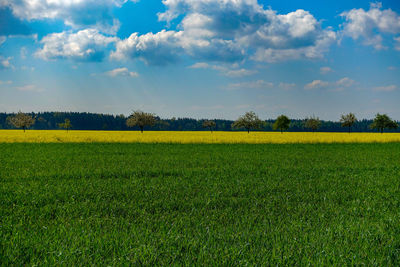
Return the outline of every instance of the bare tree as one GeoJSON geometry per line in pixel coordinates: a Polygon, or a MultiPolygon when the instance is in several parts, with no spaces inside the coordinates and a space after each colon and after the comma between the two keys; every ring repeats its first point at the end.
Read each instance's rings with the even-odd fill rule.
{"type": "Polygon", "coordinates": [[[278,129],[283,133],[283,131],[289,129],[290,124],[290,120],[287,116],[283,115],[280,115],[277,119],[273,125],[273,129],[275,130],[279,130],[278,129]]]}
{"type": "Polygon", "coordinates": [[[242,116],[237,119],[232,125],[233,128],[244,128],[246,129],[248,133],[253,129],[259,129],[263,125],[263,121],[261,121],[257,115],[252,111],[248,112],[246,112],[245,115],[242,116]]]}
{"type": "Polygon", "coordinates": [[[320,127],[321,123],[320,119],[317,117],[313,116],[305,119],[304,126],[306,128],[312,129],[311,130],[314,132],[320,127]]]}
{"type": "Polygon", "coordinates": [[[210,128],[208,129],[212,132],[211,133],[213,132],[213,127],[214,129],[216,127],[216,123],[213,121],[209,120],[205,120],[202,125],[203,128],[210,128]]]}
{"type": "Polygon", "coordinates": [[[21,112],[18,112],[16,115],[7,117],[7,120],[9,123],[17,128],[22,128],[25,133],[25,130],[31,126],[35,123],[35,118],[32,118],[34,117],[28,115],[21,112]]]}
{"type": "Polygon", "coordinates": [[[353,125],[357,122],[357,118],[356,117],[353,113],[348,113],[350,114],[342,115],[341,116],[340,122],[342,123],[342,127],[348,127],[349,134],[351,131],[351,129],[353,125]]]}
{"type": "Polygon", "coordinates": [[[144,127],[147,126],[152,126],[155,124],[156,120],[155,115],[151,113],[146,113],[142,111],[138,110],[139,111],[134,111],[128,118],[126,121],[126,125],[129,127],[132,127],[137,126],[140,128],[141,132],[142,133],[143,133],[144,127]]]}

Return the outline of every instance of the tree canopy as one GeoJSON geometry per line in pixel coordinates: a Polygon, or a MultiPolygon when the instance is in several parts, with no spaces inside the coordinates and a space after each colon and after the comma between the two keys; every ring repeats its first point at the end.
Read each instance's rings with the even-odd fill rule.
{"type": "Polygon", "coordinates": [[[204,120],[206,121],[203,121],[202,127],[205,128],[209,128],[212,133],[213,129],[214,128],[216,127],[216,125],[215,121],[208,120],[204,120]]]}
{"type": "Polygon", "coordinates": [[[279,129],[282,134],[284,130],[288,130],[290,125],[290,120],[287,116],[283,115],[280,115],[276,120],[274,124],[273,123],[273,128],[274,130],[278,130],[279,129]]]}
{"type": "Polygon", "coordinates": [[[319,118],[314,116],[310,117],[305,119],[304,127],[310,129],[314,132],[321,126],[321,122],[319,118]]]}
{"type": "Polygon", "coordinates": [[[248,112],[247,112],[242,116],[241,116],[232,124],[232,128],[238,128],[236,129],[244,128],[246,129],[248,133],[253,129],[260,129],[264,123],[264,122],[260,120],[258,116],[252,111],[248,112]]]}
{"type": "Polygon", "coordinates": [[[25,114],[21,112],[18,112],[16,115],[12,116],[10,116],[7,118],[8,122],[17,128],[22,128],[24,131],[35,123],[35,118],[32,117],[32,116],[25,114]]]}
{"type": "Polygon", "coordinates": [[[355,114],[351,113],[349,113],[345,115],[341,115],[340,121],[343,128],[344,127],[348,127],[349,134],[351,131],[351,129],[356,122],[357,122],[357,118],[356,118],[355,114]]]}
{"type": "Polygon", "coordinates": [[[138,110],[139,111],[134,111],[128,118],[126,121],[126,125],[129,127],[131,127],[138,126],[140,129],[143,134],[144,127],[147,126],[151,126],[155,125],[156,121],[155,115],[151,113],[146,113],[142,111],[138,110]]]}
{"type": "MultiPolygon", "coordinates": [[[[34,124],[28,129],[43,130],[49,130],[60,129],[59,124],[65,122],[65,119],[69,119],[74,130],[110,130],[125,131],[131,129],[126,124],[127,117],[123,115],[100,114],[81,112],[40,112],[36,113],[27,113],[32,117],[36,118],[34,124]]],[[[161,119],[156,116],[156,123],[151,128],[148,126],[144,127],[156,131],[199,131],[210,130],[207,128],[203,128],[204,119],[200,120],[191,118],[169,118],[161,119]]],[[[339,121],[329,121],[321,119],[321,124],[317,131],[326,132],[342,132],[349,130],[343,127],[339,121]]],[[[350,130],[353,132],[369,132],[376,131],[369,127],[373,123],[373,119],[364,119],[356,121],[350,130]]],[[[223,119],[212,119],[216,124],[212,131],[230,131],[237,130],[231,126],[235,121],[223,119]]],[[[311,131],[310,128],[305,127],[305,119],[292,119],[288,131],[295,132],[302,132],[311,131]]],[[[17,127],[11,123],[8,118],[16,115],[16,113],[4,113],[0,112],[0,129],[15,129],[17,127]]],[[[267,119],[262,121],[262,124],[259,130],[266,131],[273,131],[272,127],[276,119],[267,119]]],[[[396,129],[385,129],[385,131],[400,132],[400,128],[396,129]]],[[[139,126],[134,127],[140,130],[139,126]]]]}
{"type": "Polygon", "coordinates": [[[378,113],[375,118],[373,122],[370,127],[373,129],[379,130],[382,134],[384,130],[385,129],[396,129],[398,128],[398,124],[394,121],[386,114],[380,114],[378,113]]]}

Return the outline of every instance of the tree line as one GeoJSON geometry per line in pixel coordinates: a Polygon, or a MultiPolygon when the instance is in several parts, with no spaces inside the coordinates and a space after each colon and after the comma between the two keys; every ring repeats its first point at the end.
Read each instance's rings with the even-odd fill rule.
{"type": "Polygon", "coordinates": [[[170,131],[199,131],[203,130],[216,131],[235,131],[246,130],[247,132],[254,131],[267,131],[276,130],[281,132],[288,131],[303,132],[301,131],[341,132],[346,131],[365,132],[378,131],[382,133],[385,131],[398,132],[398,123],[393,120],[386,114],[377,114],[373,120],[358,120],[353,113],[345,114],[341,116],[338,122],[320,120],[319,118],[314,116],[308,117],[302,120],[296,119],[290,119],[284,115],[280,115],[276,119],[262,120],[253,112],[247,112],[234,121],[228,120],[206,120],[202,119],[198,120],[189,118],[180,118],[162,119],[154,114],[141,111],[134,111],[130,116],[87,113],[69,112],[20,113],[14,114],[0,113],[0,129],[11,129],[20,128],[24,130],[29,129],[44,130],[63,129],[68,130],[72,129],[77,130],[141,130],[142,132],[146,129],[155,131],[159,130],[170,131]]]}

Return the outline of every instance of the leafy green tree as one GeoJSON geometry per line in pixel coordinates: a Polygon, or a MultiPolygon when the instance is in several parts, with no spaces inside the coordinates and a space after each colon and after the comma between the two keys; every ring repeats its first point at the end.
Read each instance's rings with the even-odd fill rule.
{"type": "Polygon", "coordinates": [[[17,128],[22,128],[25,133],[25,130],[31,126],[35,123],[35,118],[32,117],[32,116],[25,114],[21,112],[18,112],[16,115],[7,117],[7,120],[10,124],[17,128]]]}
{"type": "Polygon", "coordinates": [[[204,122],[203,120],[202,127],[205,128],[210,128],[208,129],[212,132],[211,133],[213,132],[213,128],[217,127],[216,126],[216,123],[213,121],[209,120],[205,120],[204,122]]]}
{"type": "Polygon", "coordinates": [[[72,127],[72,125],[69,119],[67,117],[64,121],[64,123],[60,123],[58,124],[59,128],[62,128],[67,130],[67,133],[72,127]]]}
{"type": "Polygon", "coordinates": [[[320,119],[317,117],[313,116],[306,119],[304,123],[304,127],[310,129],[314,132],[320,127],[321,123],[320,119]]]}
{"type": "Polygon", "coordinates": [[[248,112],[246,112],[245,115],[241,116],[232,124],[232,128],[237,128],[237,129],[241,128],[245,128],[246,129],[248,133],[253,129],[259,129],[262,127],[263,123],[256,114],[252,111],[248,112]]]}
{"type": "Polygon", "coordinates": [[[340,122],[342,123],[342,127],[348,127],[349,134],[350,132],[351,134],[351,129],[353,125],[357,122],[357,118],[356,117],[353,113],[348,113],[350,114],[342,115],[341,114],[340,122]]]}
{"type": "Polygon", "coordinates": [[[398,128],[398,124],[394,121],[386,114],[380,114],[378,113],[375,118],[372,124],[370,125],[371,129],[375,129],[380,131],[382,134],[385,128],[390,129],[396,129],[398,128]]]}
{"type": "Polygon", "coordinates": [[[154,114],[150,113],[146,113],[142,111],[138,110],[139,111],[134,111],[128,118],[126,121],[126,124],[128,127],[132,127],[137,126],[140,128],[141,132],[142,133],[143,133],[144,127],[147,126],[154,126],[156,122],[156,119],[154,114]]]}
{"type": "Polygon", "coordinates": [[[283,115],[280,115],[276,120],[274,124],[273,123],[273,128],[274,130],[278,130],[279,129],[283,134],[283,131],[289,129],[290,124],[290,120],[287,116],[283,115]]]}

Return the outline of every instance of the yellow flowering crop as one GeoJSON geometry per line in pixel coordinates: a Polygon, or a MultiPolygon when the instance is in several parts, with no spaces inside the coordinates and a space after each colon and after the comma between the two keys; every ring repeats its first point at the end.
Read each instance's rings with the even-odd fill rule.
{"type": "Polygon", "coordinates": [[[376,142],[380,143],[393,142],[400,142],[400,133],[386,133],[382,134],[378,133],[301,133],[285,132],[282,134],[279,132],[250,132],[250,135],[246,132],[215,132],[211,133],[207,131],[196,132],[194,131],[146,131],[143,133],[136,131],[77,131],[51,130],[29,130],[24,133],[22,130],[0,130],[0,143],[26,142],[31,143],[52,143],[105,142],[112,143],[116,142],[121,143],[211,143],[249,143],[253,144],[270,143],[284,144],[285,143],[371,143],[376,142]]]}

